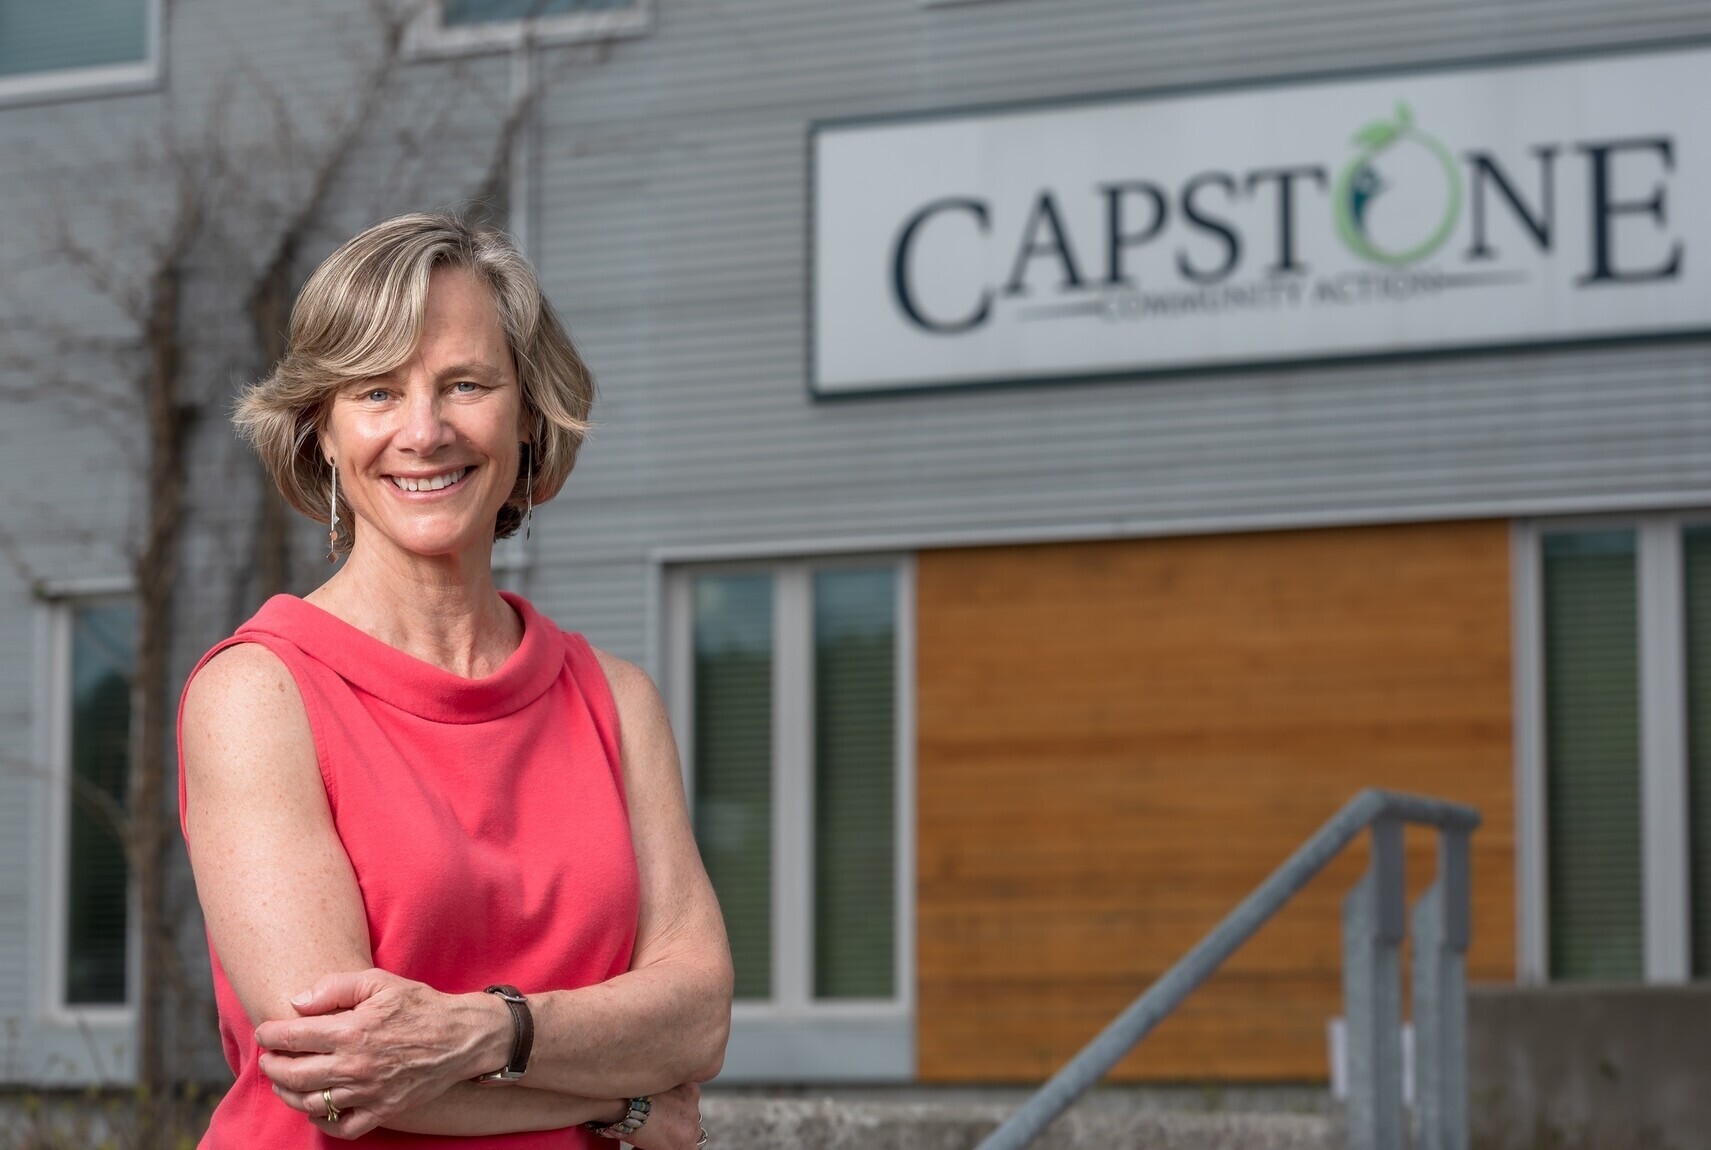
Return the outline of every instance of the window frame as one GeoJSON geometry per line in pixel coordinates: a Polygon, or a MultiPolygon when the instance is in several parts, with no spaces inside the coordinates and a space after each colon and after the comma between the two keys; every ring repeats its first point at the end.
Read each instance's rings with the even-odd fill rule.
{"type": "Polygon", "coordinates": [[[664,687],[691,812],[694,804],[693,583],[697,575],[767,574],[773,578],[772,946],[773,996],[765,1001],[742,1000],[732,1006],[732,1036],[720,1081],[906,1081],[914,1077],[915,959],[915,607],[913,555],[884,553],[674,564],[662,572],[664,608],[664,687]],[[830,1001],[814,998],[814,717],[813,576],[820,572],[881,567],[894,571],[896,640],[894,692],[894,998],[830,1001]]]}
{"type": "Polygon", "coordinates": [[[1516,521],[1512,527],[1513,658],[1516,773],[1517,901],[1517,976],[1525,985],[1550,983],[1549,841],[1544,702],[1543,537],[1565,531],[1627,530],[1635,533],[1638,643],[1644,984],[1673,984],[1691,981],[1691,926],[1686,689],[1686,626],[1682,534],[1687,527],[1711,524],[1711,509],[1667,512],[1599,515],[1516,521]]]}
{"type": "Polygon", "coordinates": [[[164,75],[165,31],[165,0],[142,0],[145,5],[145,52],[143,60],[133,63],[57,69],[0,78],[0,107],[15,104],[131,94],[153,90],[159,86],[164,75]]]}
{"type": "Polygon", "coordinates": [[[66,1001],[67,932],[70,915],[70,793],[73,704],[72,696],[73,616],[77,608],[135,599],[132,581],[122,578],[60,585],[43,594],[41,621],[45,670],[41,690],[43,760],[47,767],[45,851],[46,903],[41,945],[43,986],[41,1016],[46,1024],[63,1027],[129,1028],[134,1025],[140,989],[141,941],[134,876],[128,873],[125,1003],[121,1004],[74,1004],[66,1001]]]}
{"type": "Polygon", "coordinates": [[[432,58],[521,51],[534,47],[558,46],[637,37],[651,33],[654,25],[654,0],[631,0],[627,9],[576,13],[470,25],[447,26],[443,21],[443,4],[438,0],[425,2],[405,30],[404,50],[410,58],[432,58]]]}

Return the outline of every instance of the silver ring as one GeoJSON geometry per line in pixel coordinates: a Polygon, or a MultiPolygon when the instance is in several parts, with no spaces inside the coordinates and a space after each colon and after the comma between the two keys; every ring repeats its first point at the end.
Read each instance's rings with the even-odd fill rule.
{"type": "Polygon", "coordinates": [[[331,1087],[322,1090],[322,1097],[325,1107],[324,1120],[330,1123],[336,1123],[342,1114],[334,1104],[331,1095],[331,1087]]]}
{"type": "Polygon", "coordinates": [[[708,1143],[708,1133],[703,1125],[699,1125],[699,1139],[694,1150],[704,1150],[708,1143]]]}

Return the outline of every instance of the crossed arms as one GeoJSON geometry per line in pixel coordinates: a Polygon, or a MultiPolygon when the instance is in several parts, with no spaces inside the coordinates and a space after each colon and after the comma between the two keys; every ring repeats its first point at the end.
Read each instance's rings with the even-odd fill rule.
{"type": "Polygon", "coordinates": [[[719,1072],[729,1025],[732,973],[721,917],[692,836],[671,732],[657,690],[638,667],[599,653],[619,709],[624,780],[640,880],[640,916],[631,969],[601,985],[529,994],[537,1032],[527,1075],[517,1086],[477,1087],[468,1080],[506,1064],[512,1021],[504,1003],[490,994],[448,995],[374,967],[359,887],[331,817],[306,712],[292,676],[276,656],[257,644],[240,644],[211,659],[186,690],[182,732],[190,856],[211,942],[266,1051],[260,1065],[282,1100],[326,1133],[351,1139],[377,1127],[419,1133],[475,1135],[549,1129],[621,1119],[631,1096],[654,1095],[655,1109],[632,1143],[644,1150],[690,1150],[698,1136],[698,1084],[719,1072]],[[335,1124],[324,1121],[327,1090],[342,1115],[335,1124]]]}

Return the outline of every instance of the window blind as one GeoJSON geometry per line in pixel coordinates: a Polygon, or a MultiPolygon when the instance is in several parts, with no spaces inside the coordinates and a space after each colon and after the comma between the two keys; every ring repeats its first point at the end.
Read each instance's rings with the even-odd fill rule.
{"type": "Polygon", "coordinates": [[[128,772],[134,620],[129,604],[78,607],[72,612],[71,661],[72,714],[68,840],[65,993],[67,1005],[123,1004],[127,996],[128,938],[128,866],[122,836],[112,815],[125,809],[128,772]]]}
{"type": "Polygon", "coordinates": [[[895,997],[895,736],[896,586],[892,569],[821,571],[814,578],[815,691],[814,852],[815,927],[814,995],[823,999],[895,997]]]}
{"type": "Polygon", "coordinates": [[[1694,979],[1711,979],[1711,526],[1688,527],[1683,534],[1687,717],[1688,721],[1689,859],[1691,970],[1694,979]]]}
{"type": "Polygon", "coordinates": [[[1638,980],[1644,973],[1643,951],[1636,541],[1632,530],[1553,532],[1543,537],[1543,593],[1547,830],[1551,978],[1567,980],[1638,980]]]}
{"type": "Polygon", "coordinates": [[[6,76],[142,62],[147,58],[148,0],[0,0],[0,76],[6,76]]]}
{"type": "Polygon", "coordinates": [[[735,968],[735,992],[738,999],[769,999],[772,985],[772,824],[773,580],[768,574],[700,575],[694,582],[693,663],[693,775],[696,836],[723,911],[735,968]]]}

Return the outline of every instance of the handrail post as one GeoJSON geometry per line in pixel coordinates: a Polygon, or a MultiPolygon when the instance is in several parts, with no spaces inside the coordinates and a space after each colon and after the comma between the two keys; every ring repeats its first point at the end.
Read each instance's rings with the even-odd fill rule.
{"type": "Polygon", "coordinates": [[[1348,1135],[1350,1150],[1403,1150],[1402,1104],[1400,950],[1407,915],[1404,877],[1402,821],[1393,817],[1380,817],[1371,824],[1371,866],[1344,902],[1344,988],[1348,1062],[1348,1135]]]}
{"type": "Polygon", "coordinates": [[[1415,1090],[1420,1150],[1467,1150],[1469,1135],[1467,1107],[1465,957],[1470,938],[1469,842],[1465,830],[1442,829],[1438,840],[1438,879],[1416,905],[1413,927],[1413,1006],[1415,1030],[1415,1090]]]}
{"type": "Polygon", "coordinates": [[[1474,808],[1417,796],[1367,789],[1350,801],[978,1146],[977,1150],[1023,1150],[1059,1115],[1109,1071],[1367,827],[1372,840],[1371,867],[1344,904],[1344,984],[1350,1090],[1349,1135],[1351,1150],[1402,1150],[1402,1098],[1400,948],[1408,918],[1403,873],[1403,823],[1412,821],[1440,827],[1439,902],[1425,913],[1442,927],[1444,964],[1436,964],[1433,987],[1452,1007],[1434,1012],[1440,1128],[1446,1131],[1445,1150],[1466,1150],[1465,1018],[1462,964],[1468,941],[1468,836],[1481,820],[1474,808]]]}

